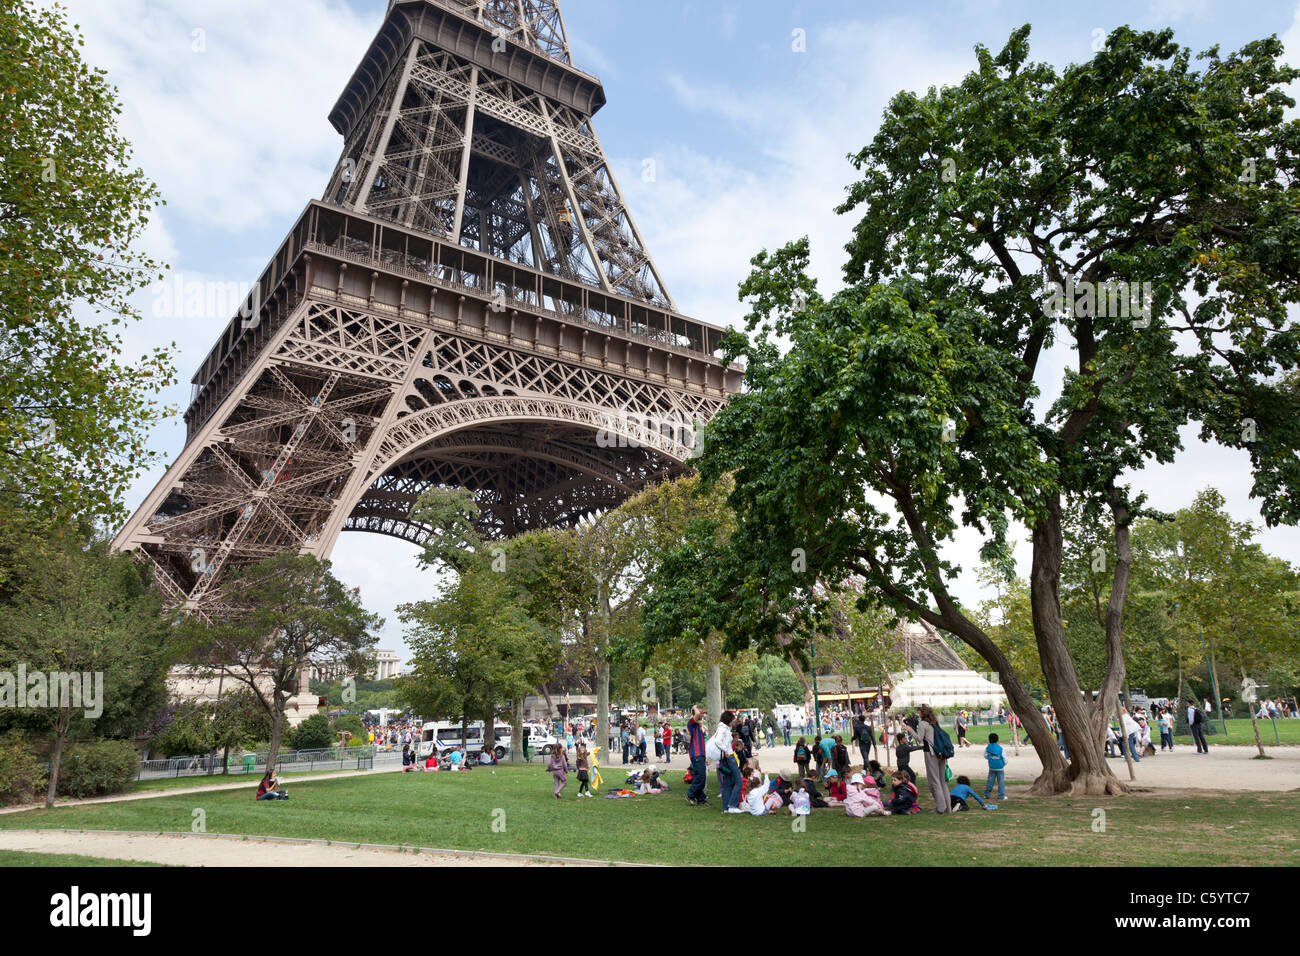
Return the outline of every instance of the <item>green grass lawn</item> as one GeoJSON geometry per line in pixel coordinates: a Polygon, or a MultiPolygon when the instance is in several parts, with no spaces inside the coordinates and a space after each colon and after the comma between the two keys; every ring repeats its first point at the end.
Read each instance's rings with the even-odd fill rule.
{"type": "Polygon", "coordinates": [[[114,859],[66,854],[0,850],[0,867],[144,867],[161,865],[149,862],[114,859]]]}
{"type": "MultiPolygon", "coordinates": [[[[538,854],[636,862],[753,865],[1015,865],[1295,865],[1300,862],[1300,834],[1294,826],[1300,793],[1145,794],[1118,798],[1061,799],[1012,796],[998,811],[853,820],[837,807],[813,812],[804,832],[794,832],[788,814],[761,818],[719,812],[715,779],[708,783],[714,806],[696,809],[686,805],[678,769],[668,775],[675,788],[669,794],[615,800],[575,798],[576,782],[572,777],[563,802],[552,799],[550,777],[538,767],[503,766],[461,774],[385,774],[320,781],[300,787],[288,780],[290,801],[257,803],[246,791],[220,791],[100,805],[31,811],[0,817],[0,827],[189,832],[195,808],[205,809],[208,832],[330,839],[342,843],[402,844],[435,848],[538,854]],[[1096,808],[1106,810],[1106,832],[1093,832],[1096,808]]],[[[922,806],[929,805],[928,791],[921,780],[922,806]]],[[[606,780],[623,779],[616,768],[606,780]]]]}
{"type": "MultiPolygon", "coordinates": [[[[1212,722],[1217,733],[1206,738],[1211,745],[1256,746],[1250,718],[1228,718],[1226,736],[1222,724],[1218,719],[1212,722]]],[[[984,725],[970,727],[967,735],[970,742],[982,745],[986,743],[989,732],[996,732],[1004,745],[1010,746],[1009,727],[995,724],[991,727],[984,725]]],[[[1300,720],[1280,720],[1276,721],[1277,735],[1282,745],[1300,745],[1300,720]]],[[[1273,722],[1262,719],[1259,723],[1260,738],[1265,748],[1275,745],[1273,722]]],[[[1175,746],[1182,745],[1193,746],[1191,735],[1174,737],[1175,746]]],[[[1158,729],[1153,735],[1153,743],[1159,749],[1158,729]]],[[[956,744],[955,731],[950,731],[956,744]]]]}
{"type": "MultiPolygon", "coordinates": [[[[261,778],[261,773],[232,773],[225,775],[224,774],[172,777],[133,782],[131,792],[139,792],[182,788],[243,784],[256,790],[261,778]]],[[[321,770],[298,772],[282,773],[280,778],[287,783],[298,778],[304,778],[321,774],[347,772],[335,770],[321,770]]]]}

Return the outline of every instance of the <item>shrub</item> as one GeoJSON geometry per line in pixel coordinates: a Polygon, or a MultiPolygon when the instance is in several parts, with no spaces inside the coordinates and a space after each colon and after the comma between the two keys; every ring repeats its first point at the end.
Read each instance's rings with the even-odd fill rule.
{"type": "Polygon", "coordinates": [[[350,731],[354,740],[359,738],[363,741],[367,739],[367,733],[359,717],[348,714],[336,718],[333,725],[333,735],[336,739],[341,731],[350,731]]]}
{"type": "Polygon", "coordinates": [[[32,751],[21,733],[15,730],[0,737],[0,805],[25,803],[35,801],[45,789],[47,782],[47,773],[43,763],[32,751]]]}
{"type": "Polygon", "coordinates": [[[64,796],[84,797],[118,793],[128,790],[139,768],[139,755],[127,741],[101,740],[90,743],[74,745],[66,749],[61,760],[57,793],[64,796]]]}
{"type": "Polygon", "coordinates": [[[311,750],[324,749],[330,747],[334,739],[334,734],[330,727],[328,718],[322,714],[313,714],[300,724],[292,734],[291,744],[293,749],[300,750],[311,750]]]}

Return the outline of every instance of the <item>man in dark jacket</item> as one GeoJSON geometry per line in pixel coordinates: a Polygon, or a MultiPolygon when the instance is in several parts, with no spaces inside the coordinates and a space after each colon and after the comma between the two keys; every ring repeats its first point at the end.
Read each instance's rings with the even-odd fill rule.
{"type": "Polygon", "coordinates": [[[863,768],[867,766],[869,762],[874,732],[872,725],[868,722],[864,712],[857,712],[854,718],[852,727],[854,739],[858,744],[862,756],[863,768]]]}

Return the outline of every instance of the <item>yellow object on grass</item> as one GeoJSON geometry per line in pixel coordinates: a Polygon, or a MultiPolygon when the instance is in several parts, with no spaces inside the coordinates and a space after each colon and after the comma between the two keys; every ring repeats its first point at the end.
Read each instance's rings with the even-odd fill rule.
{"type": "Polygon", "coordinates": [[[599,771],[599,763],[597,755],[602,748],[596,747],[590,751],[590,775],[589,786],[591,791],[594,792],[598,790],[600,785],[603,781],[599,771]]]}

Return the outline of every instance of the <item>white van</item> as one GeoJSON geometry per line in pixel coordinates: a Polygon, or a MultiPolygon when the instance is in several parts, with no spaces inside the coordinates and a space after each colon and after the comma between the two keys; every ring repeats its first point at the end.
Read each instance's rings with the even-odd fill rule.
{"type": "MultiPolygon", "coordinates": [[[[466,739],[461,739],[461,726],[459,722],[429,721],[422,725],[418,754],[420,759],[426,759],[435,752],[440,757],[462,746],[470,756],[482,751],[484,726],[482,722],[470,723],[466,728],[466,739]]],[[[494,726],[495,740],[493,750],[498,759],[504,759],[510,749],[511,726],[499,723],[494,726]]]]}

